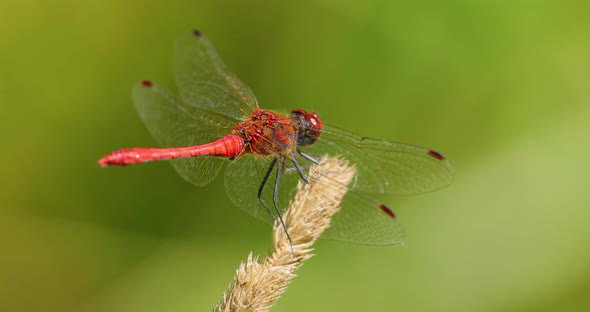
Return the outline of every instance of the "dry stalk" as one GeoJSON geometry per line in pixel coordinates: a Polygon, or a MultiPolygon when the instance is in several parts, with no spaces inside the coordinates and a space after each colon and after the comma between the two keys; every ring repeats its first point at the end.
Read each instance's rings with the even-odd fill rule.
{"type": "Polygon", "coordinates": [[[310,184],[304,184],[301,180],[297,186],[297,193],[283,217],[293,243],[293,254],[290,244],[280,223],[276,221],[273,228],[274,247],[270,254],[262,263],[258,263],[258,257],[248,256],[246,263],[241,263],[231,284],[219,304],[215,307],[214,311],[257,311],[269,311],[272,305],[286,289],[289,283],[295,276],[294,271],[300,267],[304,261],[313,256],[311,247],[325,229],[329,227],[331,218],[339,210],[339,206],[355,173],[355,168],[348,165],[347,161],[334,157],[324,156],[320,166],[311,166],[309,172],[310,177],[314,182],[310,184]]]}

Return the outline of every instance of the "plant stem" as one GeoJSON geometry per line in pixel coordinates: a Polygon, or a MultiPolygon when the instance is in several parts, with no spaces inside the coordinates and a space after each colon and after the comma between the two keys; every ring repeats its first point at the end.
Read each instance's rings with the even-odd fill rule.
{"type": "Polygon", "coordinates": [[[283,217],[292,240],[292,247],[280,222],[276,221],[273,228],[273,249],[262,263],[258,263],[258,257],[254,257],[250,254],[246,262],[240,264],[233,281],[214,311],[269,311],[271,307],[286,290],[289,283],[296,276],[293,272],[300,267],[304,261],[312,257],[313,244],[330,225],[331,217],[340,210],[339,206],[355,173],[355,168],[348,165],[347,161],[340,158],[324,156],[320,161],[321,165],[312,165],[309,170],[310,184],[299,181],[296,196],[291,202],[283,217]]]}

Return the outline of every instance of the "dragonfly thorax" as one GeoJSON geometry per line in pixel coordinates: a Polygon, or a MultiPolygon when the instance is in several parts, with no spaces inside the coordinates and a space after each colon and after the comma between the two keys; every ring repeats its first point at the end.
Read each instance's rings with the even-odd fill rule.
{"type": "Polygon", "coordinates": [[[282,115],[266,110],[255,110],[248,120],[238,124],[234,133],[242,137],[245,143],[245,152],[263,155],[277,155],[289,153],[297,144],[297,131],[296,127],[289,118],[283,117],[282,115]]]}

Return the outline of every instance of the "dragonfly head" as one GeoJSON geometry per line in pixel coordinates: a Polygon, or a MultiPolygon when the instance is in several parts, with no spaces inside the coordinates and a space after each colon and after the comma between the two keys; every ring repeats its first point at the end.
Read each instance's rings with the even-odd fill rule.
{"type": "Polygon", "coordinates": [[[311,113],[301,109],[297,109],[292,111],[291,116],[293,122],[297,129],[297,142],[299,146],[308,146],[313,144],[319,139],[323,126],[323,122],[318,117],[315,112],[311,113]]]}

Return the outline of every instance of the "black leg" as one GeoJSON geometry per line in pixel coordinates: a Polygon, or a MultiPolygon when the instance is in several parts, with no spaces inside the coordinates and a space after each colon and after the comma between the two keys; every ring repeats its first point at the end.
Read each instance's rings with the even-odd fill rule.
{"type": "MultiPolygon", "coordinates": [[[[282,215],[278,205],[278,197],[280,178],[282,173],[284,162],[284,158],[281,157],[278,161],[276,177],[273,194],[273,201],[274,207],[284,230],[291,247],[291,249],[294,259],[295,257],[292,241],[290,237],[289,233],[282,217],[282,215]]],[[[276,163],[276,158],[275,161],[276,163]]]]}
{"type": "Polygon", "coordinates": [[[268,207],[264,201],[262,197],[262,195],[264,188],[273,169],[277,162],[277,158],[274,158],[269,167],[263,179],[258,191],[258,198],[260,202],[265,209],[269,214],[273,220],[275,219],[274,215],[273,215],[268,207]]]}
{"type": "Polygon", "coordinates": [[[297,161],[294,154],[291,154],[291,160],[294,164],[295,167],[303,181],[307,184],[309,184],[311,183],[308,177],[303,171],[303,170],[297,161]]]}
{"type": "Polygon", "coordinates": [[[296,149],[297,153],[314,164],[317,165],[321,165],[321,164],[318,160],[311,156],[307,154],[302,152],[299,148],[298,146],[296,149]]]}

